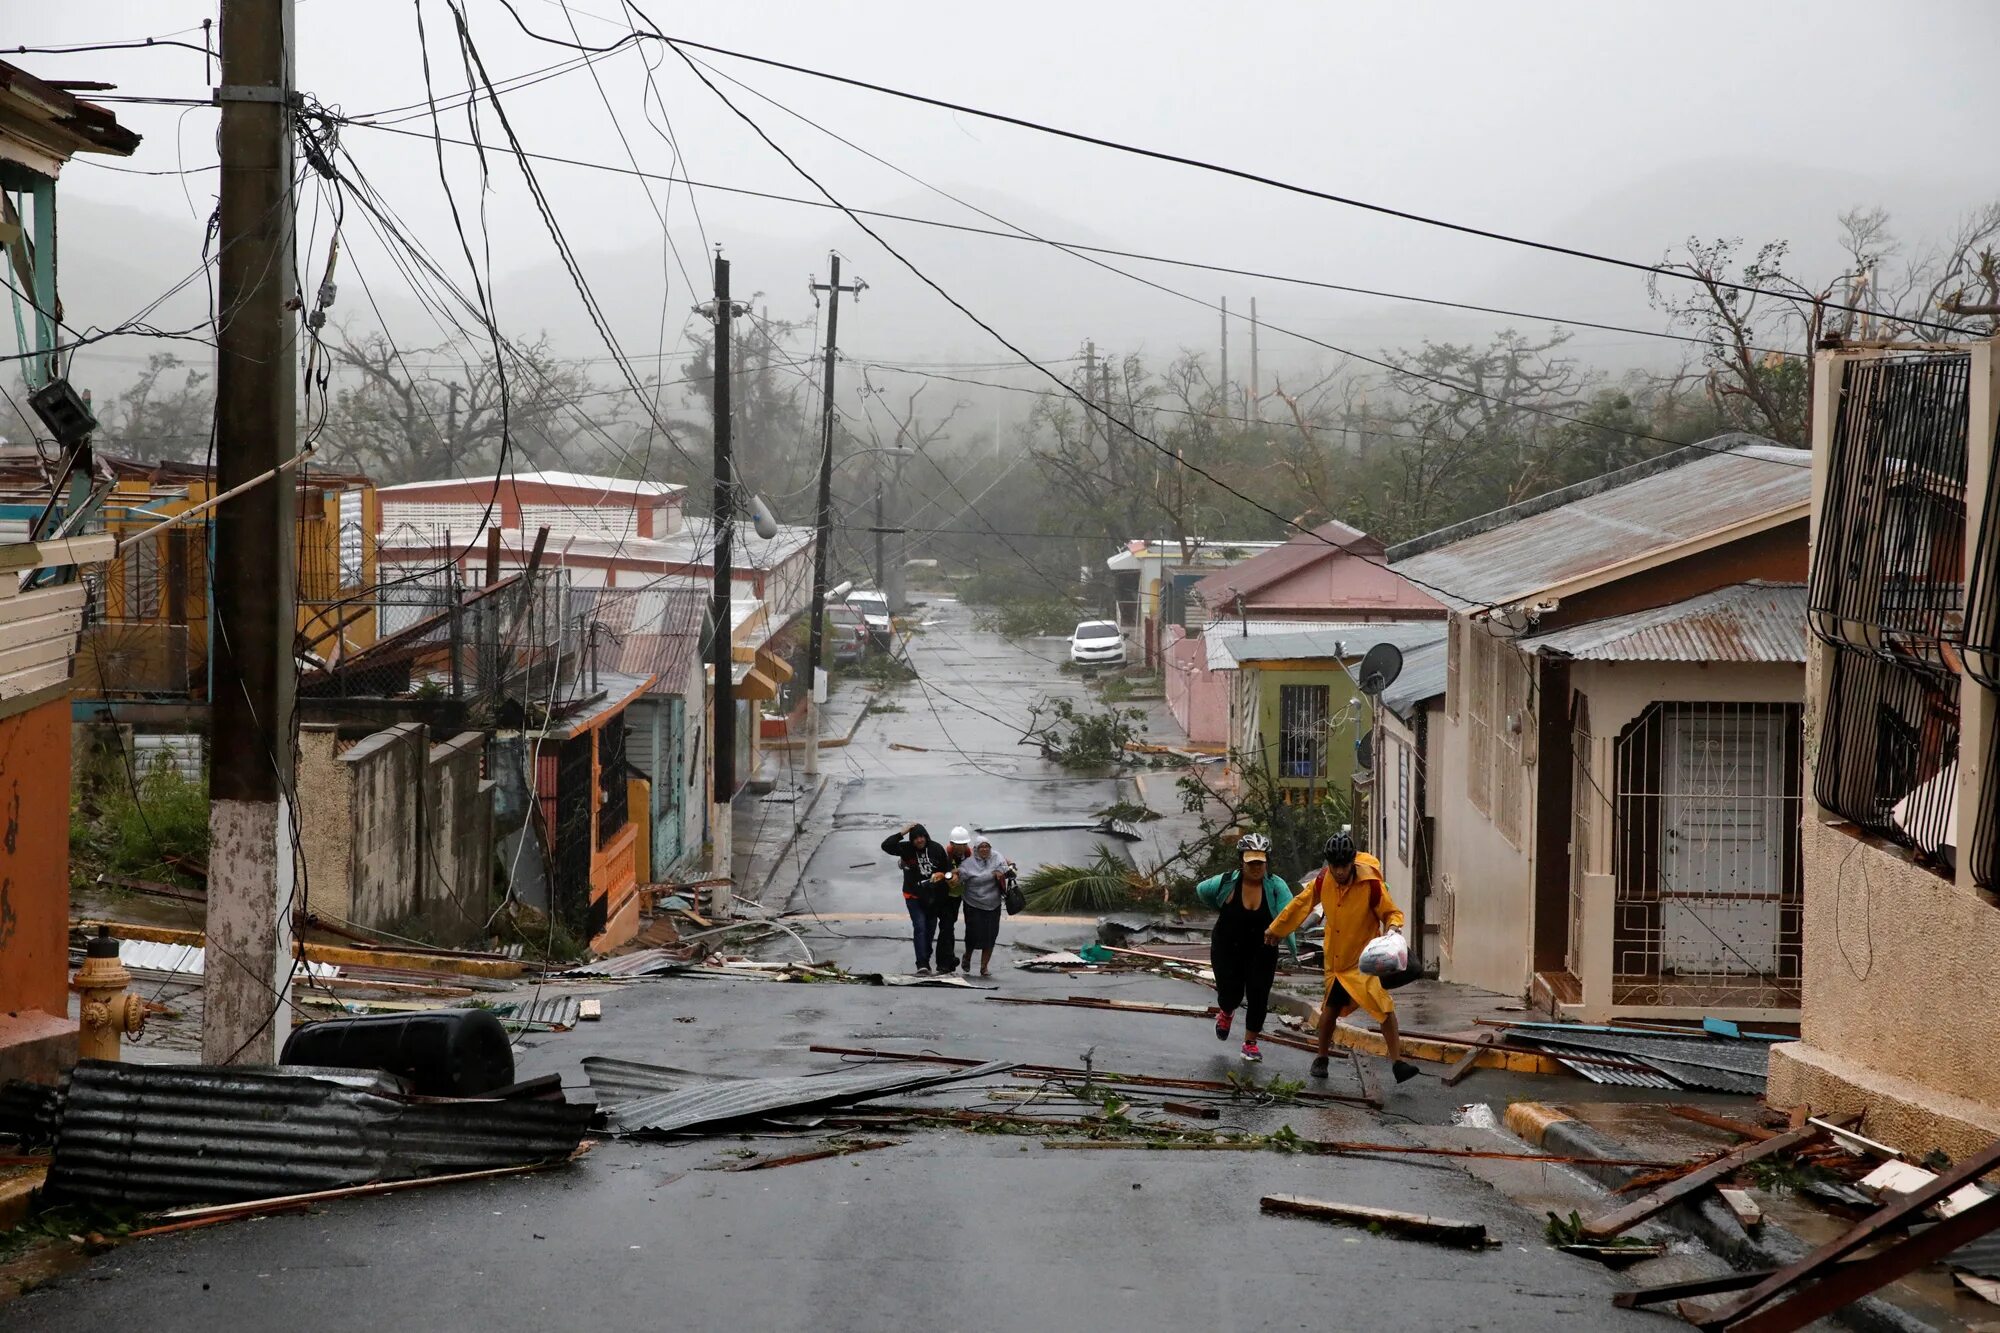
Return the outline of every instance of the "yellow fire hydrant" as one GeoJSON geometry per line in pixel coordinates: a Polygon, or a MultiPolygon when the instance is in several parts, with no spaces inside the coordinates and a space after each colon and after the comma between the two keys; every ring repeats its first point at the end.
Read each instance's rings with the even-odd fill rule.
{"type": "Polygon", "coordinates": [[[97,937],[87,942],[85,959],[70,986],[81,995],[80,1012],[79,1053],[83,1059],[120,1060],[122,1037],[140,1033],[145,1015],[142,999],[126,992],[132,977],[119,963],[119,945],[101,925],[97,937]]]}

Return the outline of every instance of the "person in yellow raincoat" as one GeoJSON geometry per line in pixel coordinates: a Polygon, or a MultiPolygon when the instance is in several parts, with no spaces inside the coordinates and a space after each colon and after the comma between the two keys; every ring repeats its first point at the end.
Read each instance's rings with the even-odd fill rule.
{"type": "Polygon", "coordinates": [[[1301,927],[1316,905],[1324,915],[1323,960],[1325,987],[1317,1033],[1317,1055],[1310,1069],[1314,1078],[1325,1078],[1336,1020],[1360,1007],[1379,1022],[1396,1081],[1402,1083],[1419,1071],[1401,1058],[1399,1030],[1393,1004],[1380,978],[1359,972],[1357,965],[1365,945],[1385,931],[1401,932],[1406,918],[1388,893],[1379,861],[1373,855],[1358,853],[1350,835],[1338,832],[1327,840],[1324,850],[1326,865],[1306,883],[1268,929],[1267,939],[1280,939],[1301,927]]]}

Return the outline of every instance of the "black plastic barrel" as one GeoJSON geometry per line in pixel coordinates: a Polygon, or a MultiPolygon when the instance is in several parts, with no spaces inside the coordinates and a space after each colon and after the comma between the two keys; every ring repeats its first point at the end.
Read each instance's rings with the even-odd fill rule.
{"type": "Polygon", "coordinates": [[[315,1022],[293,1030],[280,1055],[283,1064],[387,1071],[409,1081],[415,1093],[432,1096],[476,1096],[511,1085],[515,1080],[512,1046],[504,1027],[492,1013],[477,1009],[431,1011],[417,1014],[352,1017],[315,1022]]]}

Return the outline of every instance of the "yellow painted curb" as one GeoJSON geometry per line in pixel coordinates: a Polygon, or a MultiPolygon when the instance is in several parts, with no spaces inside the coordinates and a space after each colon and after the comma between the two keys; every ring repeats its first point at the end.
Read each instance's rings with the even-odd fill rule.
{"type": "MultiPolygon", "coordinates": [[[[1539,1055],[1500,1050],[1481,1051],[1476,1066],[1525,1073],[1562,1073],[1562,1068],[1555,1060],[1539,1055]]],[[[1400,1046],[1405,1058],[1443,1064],[1457,1063],[1471,1048],[1469,1043],[1449,1042],[1403,1036],[1400,1046]]],[[[1386,1042],[1379,1030],[1343,1020],[1336,1024],[1336,1044],[1368,1054],[1386,1057],[1386,1042]]],[[[1317,1011],[1308,1015],[1306,1026],[1309,1031],[1317,1025],[1317,1011]]]]}
{"type": "Polygon", "coordinates": [[[1505,1111],[1504,1122],[1507,1129],[1518,1137],[1536,1146],[1541,1146],[1551,1125],[1573,1118],[1553,1107],[1539,1102],[1516,1102],[1510,1104],[1505,1111]]]}
{"type": "Polygon", "coordinates": [[[0,1234],[22,1225],[28,1216],[34,1192],[40,1188],[46,1177],[47,1167],[25,1168],[0,1178],[0,1234]]]}

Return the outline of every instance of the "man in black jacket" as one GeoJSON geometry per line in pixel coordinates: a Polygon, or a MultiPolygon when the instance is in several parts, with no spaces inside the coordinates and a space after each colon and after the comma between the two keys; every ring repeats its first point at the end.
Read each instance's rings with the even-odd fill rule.
{"type": "MultiPolygon", "coordinates": [[[[922,823],[913,822],[885,838],[881,846],[884,853],[897,857],[901,865],[903,898],[912,923],[917,974],[929,975],[943,904],[950,901],[950,883],[954,865],[944,846],[933,841],[922,823]]],[[[949,936],[941,943],[944,954],[953,952],[953,942],[949,936]]],[[[942,958],[938,967],[945,968],[942,958]]]]}

